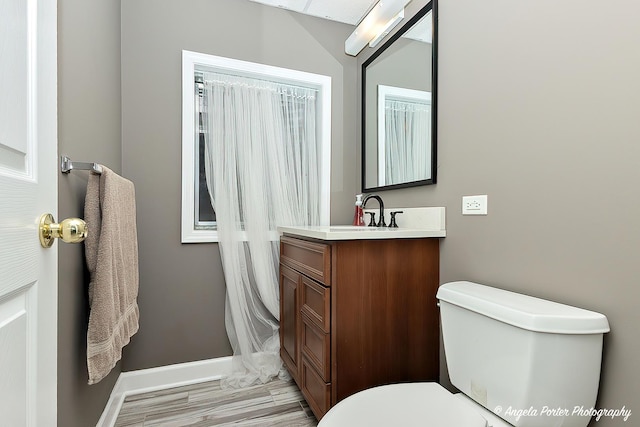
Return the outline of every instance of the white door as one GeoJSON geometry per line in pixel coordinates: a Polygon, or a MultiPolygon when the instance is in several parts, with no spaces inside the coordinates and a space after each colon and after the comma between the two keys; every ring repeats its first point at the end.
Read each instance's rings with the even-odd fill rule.
{"type": "Polygon", "coordinates": [[[56,0],[0,0],[0,426],[56,426],[57,332],[57,243],[49,250],[40,246],[37,230],[40,214],[48,212],[57,215],[57,129],[56,0]]]}

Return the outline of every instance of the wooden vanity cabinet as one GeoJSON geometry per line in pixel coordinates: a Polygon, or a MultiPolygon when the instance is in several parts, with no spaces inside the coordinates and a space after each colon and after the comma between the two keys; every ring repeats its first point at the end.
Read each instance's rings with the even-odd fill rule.
{"type": "Polygon", "coordinates": [[[288,370],[300,388],[318,420],[337,402],[359,391],[379,385],[413,381],[437,381],[439,372],[439,316],[435,298],[439,275],[439,240],[435,238],[326,241],[285,235],[280,240],[280,326],[281,356],[288,370]]]}

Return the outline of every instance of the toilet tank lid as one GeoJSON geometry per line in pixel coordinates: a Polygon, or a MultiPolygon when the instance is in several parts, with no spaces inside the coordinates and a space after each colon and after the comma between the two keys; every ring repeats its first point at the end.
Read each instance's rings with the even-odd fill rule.
{"type": "Polygon", "coordinates": [[[609,332],[610,328],[607,319],[603,314],[538,298],[466,281],[445,283],[438,289],[437,298],[442,301],[461,307],[505,323],[531,331],[562,334],[599,334],[609,332]]]}

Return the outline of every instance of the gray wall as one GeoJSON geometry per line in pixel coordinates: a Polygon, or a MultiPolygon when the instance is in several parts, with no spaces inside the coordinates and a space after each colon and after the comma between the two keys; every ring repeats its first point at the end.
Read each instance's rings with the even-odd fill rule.
{"type": "Polygon", "coordinates": [[[353,30],[350,26],[301,15],[247,1],[227,0],[140,0],[122,2],[122,86],[123,174],[134,181],[137,193],[140,266],[140,330],[124,352],[123,367],[125,371],[229,355],[231,351],[224,327],[225,284],[217,244],[180,244],[181,163],[181,53],[183,49],[332,76],[332,221],[345,223],[351,220],[354,198],[358,185],[356,150],[356,59],[344,55],[344,41],[353,30]]]}
{"type": "MultiPolygon", "coordinates": [[[[73,160],[103,163],[118,173],[121,169],[120,68],[120,0],[104,0],[88,2],[84,0],[60,0],[58,4],[58,124],[59,153],[69,155],[73,160]]],[[[116,366],[111,374],[96,385],[89,386],[86,362],[86,335],[88,316],[87,288],[89,280],[84,261],[83,245],[72,245],[58,242],[59,248],[58,357],[58,425],[68,427],[84,427],[95,425],[101,414],[120,371],[120,365],[116,366]]],[[[59,174],[59,199],[58,220],[70,217],[82,217],[88,172],[77,171],[67,175],[59,174]]]]}
{"type": "MultiPolygon", "coordinates": [[[[551,0],[524,3],[504,0],[440,2],[438,146],[438,185],[382,193],[388,206],[447,206],[447,237],[441,242],[441,281],[472,280],[606,313],[612,330],[605,338],[604,360],[598,408],[620,408],[624,405],[635,412],[630,422],[640,416],[640,374],[639,309],[640,200],[636,197],[640,174],[640,123],[638,116],[640,61],[636,48],[640,44],[639,3],[615,1],[602,8],[596,0],[555,2],[551,0]],[[461,216],[461,196],[488,193],[488,217],[461,216]]],[[[600,419],[598,426],[622,425],[622,420],[600,419]]],[[[424,2],[411,2],[413,11],[424,2]]],[[[358,59],[363,62],[368,52],[358,59]]]]}
{"type": "MultiPolygon", "coordinates": [[[[441,243],[441,281],[472,280],[600,311],[608,316],[613,331],[607,335],[599,407],[640,409],[640,371],[634,364],[640,357],[637,277],[640,229],[632,184],[639,182],[640,124],[636,117],[640,63],[634,47],[640,42],[640,29],[633,20],[640,12],[640,4],[616,1],[603,9],[595,0],[525,3],[494,0],[481,3],[463,0],[440,3],[439,100],[439,182],[435,186],[382,192],[388,206],[447,206],[447,237],[441,243]],[[489,216],[464,218],[460,213],[461,195],[489,194],[489,216]]],[[[124,352],[124,371],[230,354],[223,323],[224,284],[216,245],[180,245],[180,49],[186,49],[332,75],[333,81],[332,222],[345,223],[351,219],[353,195],[359,189],[359,120],[356,116],[358,93],[356,60],[343,55],[343,43],[353,28],[252,3],[229,0],[151,1],[122,2],[122,57],[119,51],[119,2],[93,2],[59,1],[59,150],[81,160],[102,162],[136,182],[138,200],[141,280],[140,293],[141,329],[124,352]],[[122,58],[122,170],[120,166],[120,62],[122,58]]],[[[86,387],[84,352],[86,281],[80,246],[60,245],[59,310],[59,426],[92,425],[100,414],[115,379],[114,374],[96,386],[86,387]]],[[[81,215],[86,177],[80,173],[59,177],[59,217],[81,215]]],[[[425,1],[415,0],[407,8],[410,17],[425,1]]],[[[621,421],[602,419],[597,426],[619,425],[621,421]]],[[[367,48],[357,61],[360,65],[372,50],[367,48]]]]}

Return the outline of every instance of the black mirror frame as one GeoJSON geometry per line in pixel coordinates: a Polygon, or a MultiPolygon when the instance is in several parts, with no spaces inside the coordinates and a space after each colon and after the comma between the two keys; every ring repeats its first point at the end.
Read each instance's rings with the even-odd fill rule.
{"type": "Polygon", "coordinates": [[[363,192],[381,191],[418,186],[434,184],[437,182],[437,80],[438,25],[437,0],[431,0],[408,21],[386,42],[363,63],[361,71],[362,84],[361,88],[362,92],[361,101],[361,124],[362,128],[361,143],[362,150],[361,155],[361,186],[363,192]],[[421,180],[383,186],[366,187],[366,125],[365,121],[366,101],[365,97],[366,89],[366,68],[399,38],[428,13],[432,11],[433,26],[432,47],[432,123],[431,141],[432,143],[431,152],[431,168],[432,172],[431,179],[421,180]]]}

